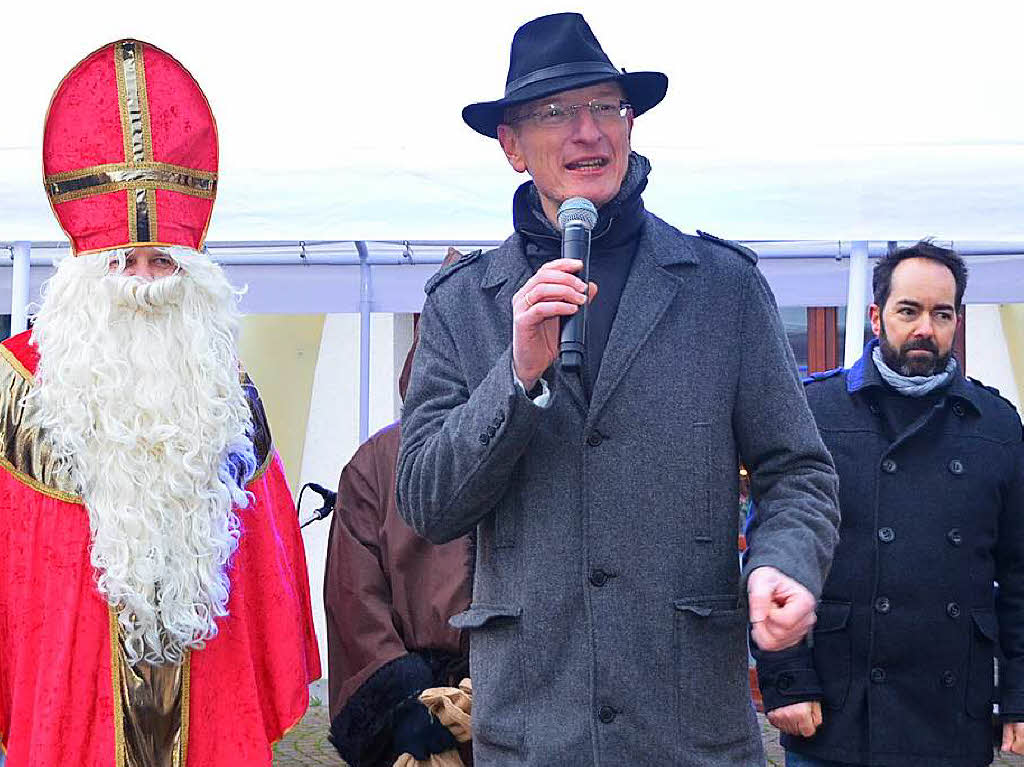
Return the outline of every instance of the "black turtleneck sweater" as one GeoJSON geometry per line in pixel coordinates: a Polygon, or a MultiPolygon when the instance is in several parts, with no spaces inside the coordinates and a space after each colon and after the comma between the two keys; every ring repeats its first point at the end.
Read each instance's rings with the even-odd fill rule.
{"type": "MultiPolygon", "coordinates": [[[[617,196],[598,210],[598,221],[592,232],[589,271],[589,280],[597,285],[599,290],[594,302],[587,308],[583,386],[589,397],[599,373],[602,357],[637,248],[645,213],[641,195],[646,186],[650,165],[646,158],[634,152],[630,156],[626,174],[617,196]]],[[[561,235],[545,216],[535,184],[531,181],[520,186],[513,199],[513,215],[515,230],[524,238],[526,259],[534,273],[545,263],[561,257],[561,235]]]]}

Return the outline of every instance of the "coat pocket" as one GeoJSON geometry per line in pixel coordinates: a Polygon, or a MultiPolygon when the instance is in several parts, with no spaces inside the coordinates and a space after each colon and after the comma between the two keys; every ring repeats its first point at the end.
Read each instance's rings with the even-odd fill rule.
{"type": "Polygon", "coordinates": [[[505,752],[522,750],[525,737],[525,677],[524,660],[521,647],[521,608],[494,604],[475,603],[467,610],[452,617],[449,622],[455,629],[470,630],[470,672],[474,690],[472,718],[473,736],[478,745],[505,752]]]}
{"type": "Polygon", "coordinates": [[[824,600],[819,603],[817,610],[817,619],[813,632],[814,643],[813,650],[814,665],[822,685],[825,707],[832,709],[841,709],[845,703],[850,689],[852,673],[852,647],[849,626],[851,603],[824,600]]]}
{"type": "Polygon", "coordinates": [[[684,598],[674,602],[674,654],[676,698],[676,718],[681,730],[683,748],[718,748],[750,738],[756,729],[749,685],[747,633],[747,611],[739,605],[737,595],[715,595],[684,598]]]}
{"type": "Polygon", "coordinates": [[[995,648],[998,637],[998,625],[993,609],[977,609],[971,611],[973,627],[971,631],[969,664],[966,688],[966,713],[973,718],[986,719],[992,715],[992,705],[994,701],[994,658],[995,648]]]}

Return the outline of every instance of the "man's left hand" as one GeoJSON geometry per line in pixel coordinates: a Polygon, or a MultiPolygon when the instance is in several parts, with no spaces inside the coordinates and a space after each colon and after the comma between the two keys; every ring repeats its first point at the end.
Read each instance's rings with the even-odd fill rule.
{"type": "Polygon", "coordinates": [[[815,608],[815,599],[809,590],[796,581],[772,567],[764,566],[755,569],[748,578],[749,619],[752,626],[752,637],[761,650],[769,652],[779,651],[795,645],[803,638],[816,621],[815,608]]]}
{"type": "Polygon", "coordinates": [[[1024,755],[1024,722],[1007,722],[1003,724],[1003,733],[1001,749],[1004,752],[1024,755]]]}

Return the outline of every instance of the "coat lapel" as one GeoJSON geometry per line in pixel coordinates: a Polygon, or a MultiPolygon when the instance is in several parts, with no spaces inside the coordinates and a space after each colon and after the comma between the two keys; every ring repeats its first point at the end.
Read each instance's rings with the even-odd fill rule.
{"type": "Polygon", "coordinates": [[[622,294],[593,390],[587,422],[593,423],[629,368],[639,350],[659,322],[684,283],[664,267],[683,264],[698,264],[699,260],[688,242],[676,231],[649,213],[631,270],[622,294]]]}

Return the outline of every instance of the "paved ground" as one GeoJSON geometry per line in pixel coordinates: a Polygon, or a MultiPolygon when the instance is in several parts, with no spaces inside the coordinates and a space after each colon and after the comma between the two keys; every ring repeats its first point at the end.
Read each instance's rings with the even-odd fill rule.
{"type": "MultiPolygon", "coordinates": [[[[330,765],[334,767],[345,767],[344,761],[339,758],[333,748],[326,740],[326,733],[328,729],[328,710],[326,705],[313,705],[304,718],[275,748],[275,765],[282,767],[296,767],[310,765],[330,765]]],[[[771,767],[782,767],[783,761],[775,731],[763,717],[759,717],[767,756],[767,764],[771,767]]],[[[1007,759],[999,757],[994,764],[1003,767],[1024,767],[1024,756],[1007,759]]]]}

